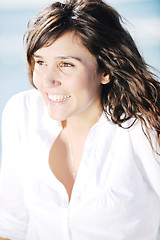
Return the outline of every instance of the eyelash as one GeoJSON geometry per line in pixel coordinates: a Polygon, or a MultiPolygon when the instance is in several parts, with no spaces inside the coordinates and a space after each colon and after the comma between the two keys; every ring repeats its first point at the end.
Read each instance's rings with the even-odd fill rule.
{"type": "MultiPolygon", "coordinates": [[[[57,67],[58,67],[60,71],[65,72],[70,72],[70,71],[75,65],[73,63],[65,62],[60,62],[57,67]]],[[[46,67],[47,65],[44,61],[40,60],[35,60],[35,66],[36,64],[38,68],[46,67]]]]}
{"type": "Polygon", "coordinates": [[[60,67],[70,67],[74,67],[74,65],[70,63],[66,62],[62,62],[61,64],[60,62],[60,67]],[[67,65],[68,66],[66,66],[66,65],[67,65]]]}
{"type": "Polygon", "coordinates": [[[36,63],[34,64],[37,64],[41,66],[45,64],[42,60],[38,60],[34,62],[36,63]]]}
{"type": "MultiPolygon", "coordinates": [[[[74,64],[67,62],[61,62],[59,65],[60,70],[62,68],[69,68],[74,67],[74,64]]],[[[35,64],[36,64],[41,67],[42,66],[46,66],[47,65],[44,61],[40,60],[35,60],[35,64]]]]}

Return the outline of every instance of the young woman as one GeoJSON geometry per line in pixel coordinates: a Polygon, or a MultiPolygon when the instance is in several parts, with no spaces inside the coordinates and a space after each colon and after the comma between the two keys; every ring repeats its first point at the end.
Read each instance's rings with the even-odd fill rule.
{"type": "Polygon", "coordinates": [[[7,104],[3,114],[3,156],[1,172],[0,205],[0,239],[27,240],[83,240],[157,240],[160,223],[160,91],[160,85],[139,53],[130,35],[121,24],[121,17],[114,9],[100,0],[86,1],[71,1],[64,3],[57,2],[52,4],[39,13],[37,17],[26,33],[26,48],[29,73],[30,80],[35,89],[20,93],[12,98],[7,104]]]}

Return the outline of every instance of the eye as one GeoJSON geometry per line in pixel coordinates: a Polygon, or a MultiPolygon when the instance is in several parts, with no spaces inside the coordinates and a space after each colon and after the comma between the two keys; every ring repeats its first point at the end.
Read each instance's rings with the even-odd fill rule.
{"type": "Polygon", "coordinates": [[[35,66],[46,66],[46,63],[42,60],[34,60],[35,64],[35,66]]]}
{"type": "Polygon", "coordinates": [[[62,62],[61,64],[60,62],[60,68],[67,68],[74,67],[74,65],[70,63],[66,62],[62,62]]]}

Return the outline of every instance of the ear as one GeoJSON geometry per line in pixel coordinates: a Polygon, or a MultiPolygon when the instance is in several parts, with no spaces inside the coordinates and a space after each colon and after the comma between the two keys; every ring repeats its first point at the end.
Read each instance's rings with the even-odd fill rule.
{"type": "Polygon", "coordinates": [[[103,73],[101,83],[104,84],[108,84],[110,81],[110,75],[105,73],[103,73]]]}

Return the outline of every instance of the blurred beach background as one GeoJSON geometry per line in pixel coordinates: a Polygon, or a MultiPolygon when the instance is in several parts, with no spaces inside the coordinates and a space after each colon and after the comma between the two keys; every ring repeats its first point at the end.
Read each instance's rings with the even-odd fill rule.
{"type": "MultiPolygon", "coordinates": [[[[23,44],[23,36],[27,27],[28,20],[34,17],[42,7],[54,1],[48,0],[1,0],[0,3],[0,126],[1,122],[2,112],[6,103],[14,94],[31,88],[31,87],[28,81],[26,67],[25,52],[23,44]]],[[[160,0],[110,0],[105,1],[117,9],[122,16],[126,19],[127,27],[137,44],[140,51],[147,63],[160,70],[160,0]]],[[[0,163],[1,161],[1,127],[0,129],[0,163]]],[[[160,240],[159,236],[157,240],[160,240]]]]}
{"type": "MultiPolygon", "coordinates": [[[[34,17],[42,7],[54,1],[48,0],[2,0],[0,3],[0,125],[1,123],[2,112],[8,99],[15,94],[21,91],[31,88],[28,81],[26,67],[25,52],[23,44],[23,36],[27,27],[28,20],[34,17]]],[[[107,2],[118,10],[122,16],[126,19],[127,27],[135,40],[141,53],[144,57],[147,63],[160,70],[160,0],[108,0],[107,2]]],[[[1,136],[0,138],[0,147],[1,145],[1,136]]],[[[1,146],[0,148],[0,156],[1,154],[1,146]]],[[[1,135],[1,129],[0,131],[0,137],[1,135]]]]}

